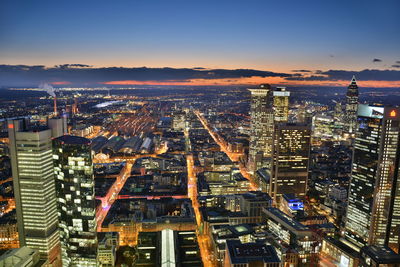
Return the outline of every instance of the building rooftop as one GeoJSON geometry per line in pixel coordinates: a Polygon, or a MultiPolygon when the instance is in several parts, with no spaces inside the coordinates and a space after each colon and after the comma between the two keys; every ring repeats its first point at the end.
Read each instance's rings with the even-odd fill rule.
{"type": "Polygon", "coordinates": [[[382,246],[372,245],[370,246],[366,246],[361,249],[361,254],[362,258],[370,257],[371,259],[377,263],[382,264],[391,264],[395,263],[399,264],[400,262],[400,255],[395,253],[393,250],[386,246],[382,246]]]}
{"type": "Polygon", "coordinates": [[[265,183],[269,183],[271,177],[270,170],[269,172],[268,168],[261,168],[257,170],[256,173],[258,175],[263,179],[265,183]]]}
{"type": "Polygon", "coordinates": [[[242,194],[241,195],[243,198],[249,201],[272,201],[272,199],[269,195],[269,194],[259,191],[249,191],[248,193],[242,194]]]}
{"type": "Polygon", "coordinates": [[[275,249],[271,246],[261,243],[247,243],[243,244],[238,240],[227,240],[226,242],[232,264],[245,264],[254,262],[275,263],[279,263],[281,262],[279,258],[276,253],[275,249]]]}
{"type": "Polygon", "coordinates": [[[338,248],[342,251],[349,255],[351,255],[358,258],[359,257],[359,253],[355,250],[349,246],[338,239],[336,239],[332,237],[327,236],[323,239],[327,242],[332,244],[336,247],[338,248]]]}
{"type": "Polygon", "coordinates": [[[290,217],[283,212],[277,208],[269,207],[270,208],[266,208],[265,210],[270,213],[274,215],[273,216],[277,218],[288,226],[292,228],[297,231],[306,231],[310,229],[296,220],[290,217]]]}
{"type": "Polygon", "coordinates": [[[63,143],[61,144],[79,145],[87,145],[91,144],[91,140],[83,137],[68,135],[64,135],[62,136],[54,139],[61,142],[63,143]]]}

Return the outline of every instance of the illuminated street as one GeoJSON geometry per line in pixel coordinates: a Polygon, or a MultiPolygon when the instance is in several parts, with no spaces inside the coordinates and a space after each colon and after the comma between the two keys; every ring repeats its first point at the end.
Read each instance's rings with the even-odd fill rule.
{"type": "Polygon", "coordinates": [[[244,177],[250,181],[250,190],[258,190],[258,188],[255,182],[247,171],[247,170],[243,163],[239,160],[240,158],[246,156],[243,154],[237,153],[233,153],[228,150],[228,146],[225,140],[217,133],[211,129],[206,120],[200,113],[199,111],[195,111],[195,113],[205,129],[207,130],[214,140],[220,147],[222,151],[226,153],[230,159],[234,162],[238,162],[240,171],[243,176],[244,177]]]}
{"type": "Polygon", "coordinates": [[[130,175],[132,167],[132,163],[126,163],[126,166],[122,169],[120,174],[118,175],[116,180],[110,189],[105,197],[101,198],[102,202],[101,206],[97,211],[96,217],[97,219],[97,231],[101,232],[101,227],[103,222],[106,217],[108,212],[110,209],[112,205],[118,197],[118,195],[120,191],[123,187],[127,179],[130,175]]]}
{"type": "MultiPolygon", "coordinates": [[[[199,208],[199,204],[197,200],[197,179],[194,167],[193,155],[188,153],[186,157],[187,161],[188,181],[188,197],[191,199],[193,208],[195,213],[196,221],[198,228],[200,228],[202,224],[202,220],[199,208]]],[[[211,241],[209,236],[196,231],[197,237],[198,242],[203,263],[205,267],[210,267],[218,265],[215,260],[211,246],[211,241]]],[[[186,130],[185,133],[186,139],[188,139],[188,133],[186,130]]]]}

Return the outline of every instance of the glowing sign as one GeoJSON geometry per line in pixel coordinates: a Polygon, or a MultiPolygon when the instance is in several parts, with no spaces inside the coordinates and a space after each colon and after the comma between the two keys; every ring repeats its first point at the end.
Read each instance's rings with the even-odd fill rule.
{"type": "Polygon", "coordinates": [[[289,202],[288,205],[291,210],[295,211],[299,210],[303,210],[304,208],[304,206],[302,202],[300,201],[296,201],[298,202],[289,202]]]}
{"type": "Polygon", "coordinates": [[[395,110],[392,110],[390,113],[390,117],[396,117],[396,115],[397,115],[395,110]]]}
{"type": "Polygon", "coordinates": [[[14,127],[14,125],[12,124],[8,124],[8,128],[13,129],[14,127]]]}

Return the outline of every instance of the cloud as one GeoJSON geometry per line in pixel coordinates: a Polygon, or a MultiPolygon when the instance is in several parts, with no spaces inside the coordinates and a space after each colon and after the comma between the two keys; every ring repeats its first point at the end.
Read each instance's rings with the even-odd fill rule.
{"type": "Polygon", "coordinates": [[[374,63],[378,62],[382,62],[382,60],[377,58],[375,58],[371,61],[374,63]]]}
{"type": "Polygon", "coordinates": [[[302,69],[298,70],[292,70],[292,72],[297,72],[308,73],[313,72],[311,70],[307,70],[302,69]]]}
{"type": "Polygon", "coordinates": [[[368,69],[360,71],[334,70],[322,71],[315,73],[319,75],[313,75],[305,77],[306,76],[298,77],[289,77],[285,78],[286,80],[299,81],[336,81],[347,80],[351,79],[352,75],[356,76],[357,80],[372,81],[400,81],[400,71],[396,70],[386,70],[368,69]]]}
{"type": "Polygon", "coordinates": [[[400,61],[396,61],[397,64],[400,64],[400,61]]]}
{"type": "Polygon", "coordinates": [[[292,74],[250,69],[212,69],[190,68],[153,68],[141,67],[137,68],[115,67],[109,67],[97,68],[82,64],[64,64],[48,68],[40,65],[36,66],[20,65],[0,65],[0,86],[34,86],[42,82],[47,82],[53,84],[63,82],[64,84],[69,83],[76,85],[85,85],[90,86],[102,84],[113,81],[123,81],[125,80],[142,82],[151,81],[184,81],[196,79],[209,80],[233,79],[255,77],[279,77],[283,78],[292,76],[292,74]]]}
{"type": "Polygon", "coordinates": [[[55,68],[87,68],[92,67],[91,65],[81,64],[63,64],[61,65],[56,65],[55,68]]]}
{"type": "MultiPolygon", "coordinates": [[[[64,64],[51,67],[46,67],[42,65],[0,65],[0,86],[6,87],[7,86],[16,87],[21,86],[28,87],[33,86],[35,87],[44,82],[55,85],[60,85],[93,87],[105,85],[129,85],[133,84],[164,85],[211,85],[215,84],[222,85],[241,85],[263,83],[279,84],[286,82],[293,84],[321,84],[334,83],[351,80],[352,75],[356,75],[358,81],[379,81],[393,84],[400,81],[400,69],[381,70],[373,69],[367,69],[359,71],[345,70],[329,70],[325,71],[321,70],[311,71],[304,69],[300,69],[291,74],[287,73],[250,69],[211,69],[199,67],[193,68],[155,68],[139,67],[135,68],[119,67],[104,67],[98,68],[83,64],[64,64]]],[[[400,64],[394,64],[392,68],[400,68],[400,64]]]]}

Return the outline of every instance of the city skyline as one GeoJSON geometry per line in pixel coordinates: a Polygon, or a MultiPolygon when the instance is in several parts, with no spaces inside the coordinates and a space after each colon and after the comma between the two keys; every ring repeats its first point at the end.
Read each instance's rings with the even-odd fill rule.
{"type": "Polygon", "coordinates": [[[0,267],[61,267],[142,267],[149,266],[172,267],[287,267],[400,267],[400,2],[396,0],[306,1],[236,0],[170,1],[154,0],[16,1],[0,1],[0,267]]]}

